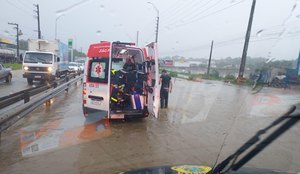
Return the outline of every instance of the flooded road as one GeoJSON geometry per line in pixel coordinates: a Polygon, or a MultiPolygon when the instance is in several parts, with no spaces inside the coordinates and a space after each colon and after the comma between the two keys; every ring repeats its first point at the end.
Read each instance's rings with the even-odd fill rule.
{"type": "MultiPolygon", "coordinates": [[[[173,93],[169,97],[169,108],[161,110],[158,119],[151,117],[139,120],[117,121],[109,121],[96,116],[85,119],[82,112],[81,85],[72,88],[66,93],[52,100],[50,106],[43,105],[2,134],[0,148],[0,173],[79,173],[113,173],[136,168],[180,164],[189,164],[213,166],[219,156],[218,163],[231,154],[260,129],[264,128],[286,111],[291,104],[300,103],[300,91],[266,88],[257,94],[253,94],[249,88],[236,86],[212,81],[194,82],[178,79],[174,83],[173,93]]],[[[250,167],[263,168],[294,172],[300,172],[300,124],[297,124],[247,164],[250,167]]]]}
{"type": "Polygon", "coordinates": [[[22,70],[13,70],[12,73],[12,82],[9,84],[8,84],[3,81],[0,82],[0,97],[2,97],[19,91],[30,88],[31,86],[28,85],[26,79],[22,77],[22,70]]]}

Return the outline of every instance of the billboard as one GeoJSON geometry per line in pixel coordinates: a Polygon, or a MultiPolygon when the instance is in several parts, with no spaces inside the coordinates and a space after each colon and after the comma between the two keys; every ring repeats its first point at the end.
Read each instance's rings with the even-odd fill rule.
{"type": "Polygon", "coordinates": [[[68,45],[61,42],[59,42],[59,48],[60,52],[58,53],[61,55],[59,55],[61,59],[60,62],[68,62],[68,45]]]}

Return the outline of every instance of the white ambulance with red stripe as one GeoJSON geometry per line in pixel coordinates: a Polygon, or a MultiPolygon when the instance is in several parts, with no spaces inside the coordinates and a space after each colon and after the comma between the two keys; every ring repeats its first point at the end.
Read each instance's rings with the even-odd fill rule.
{"type": "Polygon", "coordinates": [[[93,115],[101,115],[110,119],[142,118],[146,117],[150,114],[158,118],[159,99],[160,101],[159,93],[160,89],[158,79],[158,62],[157,47],[156,43],[152,43],[146,46],[149,49],[136,47],[133,43],[112,42],[102,41],[103,42],[92,44],[90,46],[87,55],[87,59],[85,63],[83,90],[83,112],[86,117],[93,115]]]}

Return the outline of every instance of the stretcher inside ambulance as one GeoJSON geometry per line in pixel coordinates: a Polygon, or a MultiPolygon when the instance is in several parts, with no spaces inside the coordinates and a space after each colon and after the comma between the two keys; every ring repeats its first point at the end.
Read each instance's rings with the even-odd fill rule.
{"type": "MultiPolygon", "coordinates": [[[[155,61],[151,60],[151,57],[147,57],[146,50],[134,46],[134,44],[117,42],[102,42],[100,43],[91,45],[88,52],[88,57],[85,66],[83,92],[83,111],[85,116],[94,113],[107,115],[108,118],[113,119],[122,119],[130,117],[147,117],[150,110],[150,113],[155,115],[153,104],[155,99],[155,86],[152,82],[155,77],[155,61]]],[[[151,54],[155,52],[151,46],[150,50],[151,54]]]]}

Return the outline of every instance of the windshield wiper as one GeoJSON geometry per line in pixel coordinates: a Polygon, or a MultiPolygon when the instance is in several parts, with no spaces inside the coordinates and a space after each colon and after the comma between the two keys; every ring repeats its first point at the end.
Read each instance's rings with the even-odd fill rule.
{"type": "Polygon", "coordinates": [[[299,121],[300,121],[300,113],[297,113],[293,115],[290,115],[296,110],[296,106],[292,106],[287,113],[275,120],[275,121],[265,128],[260,130],[251,138],[245,143],[234,153],[228,157],[214,168],[210,173],[210,174],[214,174],[225,173],[231,170],[236,171],[239,169],[259,153],[276,139],[299,121]],[[258,144],[249,152],[245,155],[239,160],[237,161],[240,155],[256,143],[260,142],[260,136],[264,134],[270,129],[275,126],[279,124],[280,123],[282,123],[282,125],[274,131],[267,137],[258,144]],[[227,168],[225,171],[223,169],[227,168]]]}

